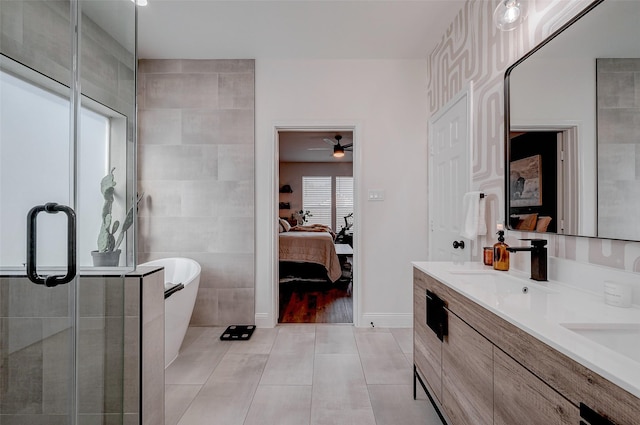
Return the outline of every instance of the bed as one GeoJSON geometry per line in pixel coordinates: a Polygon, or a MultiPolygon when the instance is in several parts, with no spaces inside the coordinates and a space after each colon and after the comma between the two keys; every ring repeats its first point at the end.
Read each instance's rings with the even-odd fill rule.
{"type": "Polygon", "coordinates": [[[331,282],[335,282],[342,276],[342,272],[339,259],[336,253],[334,242],[335,233],[328,226],[314,225],[309,226],[294,226],[284,230],[279,233],[279,262],[312,263],[322,265],[326,271],[327,277],[331,282]]]}

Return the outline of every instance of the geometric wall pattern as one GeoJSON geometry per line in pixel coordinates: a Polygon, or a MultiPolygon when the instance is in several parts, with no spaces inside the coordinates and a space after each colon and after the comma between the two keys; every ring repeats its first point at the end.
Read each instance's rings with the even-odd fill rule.
{"type": "MultiPolygon", "coordinates": [[[[459,92],[469,86],[471,81],[473,86],[472,117],[473,174],[472,181],[472,190],[481,190],[486,194],[487,220],[490,224],[488,235],[478,239],[472,250],[474,259],[480,259],[480,246],[494,244],[496,223],[504,221],[504,121],[503,80],[506,69],[591,2],[583,0],[533,0],[528,2],[528,17],[518,28],[510,32],[499,31],[493,24],[492,17],[497,1],[468,0],[460,11],[428,58],[428,82],[427,89],[429,116],[435,113],[459,92]]],[[[640,243],[607,239],[549,235],[549,255],[581,262],[640,272],[640,243]]],[[[532,236],[518,232],[508,232],[508,244],[520,245],[519,238],[532,236]]],[[[513,256],[512,262],[526,260],[523,256],[513,256]]]]}

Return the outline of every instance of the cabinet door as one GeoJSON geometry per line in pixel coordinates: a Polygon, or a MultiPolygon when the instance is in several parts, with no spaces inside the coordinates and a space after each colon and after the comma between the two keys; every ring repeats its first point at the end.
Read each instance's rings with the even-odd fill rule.
{"type": "Polygon", "coordinates": [[[443,344],[442,367],[442,404],[445,411],[452,424],[459,425],[493,424],[493,345],[453,313],[448,312],[448,334],[443,344]]]}
{"type": "Polygon", "coordinates": [[[441,367],[442,343],[431,329],[426,324],[426,283],[423,278],[416,273],[414,280],[414,362],[425,382],[431,390],[430,392],[440,401],[441,399],[441,367]]]}
{"type": "Polygon", "coordinates": [[[579,409],[510,357],[496,347],[494,351],[494,380],[495,416],[494,425],[545,425],[576,424],[580,423],[579,409]]]}

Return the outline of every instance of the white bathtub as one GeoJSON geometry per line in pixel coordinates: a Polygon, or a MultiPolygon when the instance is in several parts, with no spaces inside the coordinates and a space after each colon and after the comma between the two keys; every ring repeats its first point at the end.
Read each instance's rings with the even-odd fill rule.
{"type": "Polygon", "coordinates": [[[165,270],[165,285],[184,283],[184,289],[175,292],[165,300],[165,369],[173,362],[177,356],[187,330],[193,310],[198,290],[201,270],[200,264],[190,258],[167,258],[148,262],[139,266],[162,266],[165,270]]]}

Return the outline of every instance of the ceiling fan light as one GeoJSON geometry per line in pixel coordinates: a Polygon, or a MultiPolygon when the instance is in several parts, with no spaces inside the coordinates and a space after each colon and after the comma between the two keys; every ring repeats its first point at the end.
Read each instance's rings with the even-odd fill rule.
{"type": "Polygon", "coordinates": [[[344,156],[344,150],[341,145],[336,145],[334,148],[333,156],[337,158],[345,157],[344,156]]]}
{"type": "Polygon", "coordinates": [[[501,0],[494,12],[493,17],[494,23],[499,30],[506,31],[510,31],[514,29],[523,21],[526,16],[526,7],[525,0],[501,0]]]}

